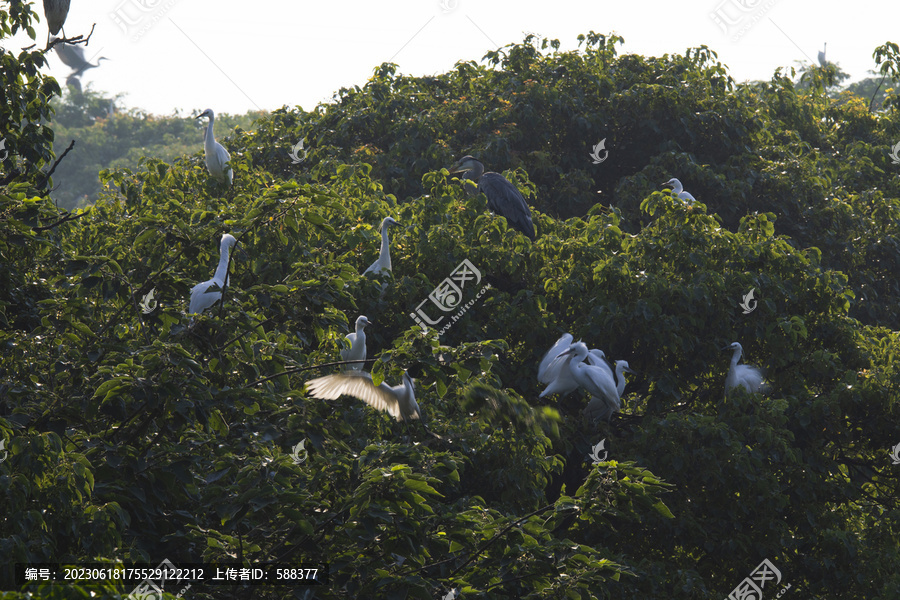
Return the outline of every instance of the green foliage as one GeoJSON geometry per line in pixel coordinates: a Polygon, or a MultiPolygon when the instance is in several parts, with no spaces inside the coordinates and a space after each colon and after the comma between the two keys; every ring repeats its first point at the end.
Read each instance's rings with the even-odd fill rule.
{"type": "MultiPolygon", "coordinates": [[[[170,120],[172,140],[155,137],[163,126],[142,115],[102,116],[68,126],[98,141],[138,136],[177,153],[100,171],[100,196],[87,212],[59,212],[47,195],[53,128],[49,101],[59,87],[39,74],[42,51],[3,55],[4,93],[26,101],[2,104],[12,153],[0,175],[0,433],[9,455],[0,465],[2,597],[120,597],[125,586],[13,586],[11,563],[44,561],[329,562],[329,585],[314,589],[319,598],[433,598],[459,587],[463,598],[723,598],[766,557],[795,589],[812,598],[895,598],[899,589],[898,479],[886,451],[895,444],[900,367],[897,180],[886,151],[900,128],[896,112],[871,113],[861,100],[840,103],[777,72],[769,82],[736,86],[707,47],[659,58],[615,54],[620,38],[589,33],[580,51],[562,53],[556,40],[527,39],[436,77],[398,77],[395,65],[383,64],[363,87],[346,88],[313,112],[284,108],[226,136],[236,183],[229,191],[209,180],[196,139],[177,151],[184,121],[170,120]],[[565,330],[640,372],[626,390],[623,413],[598,426],[584,420],[582,394],[541,400],[534,372],[542,355],[565,330]],[[308,397],[303,381],[325,373],[358,314],[374,322],[366,332],[374,379],[395,383],[404,369],[417,366],[416,391],[431,437],[414,422],[407,428],[350,397],[327,402],[308,397]],[[444,168],[469,151],[516,184],[533,207],[539,238],[533,243],[486,210],[483,196],[469,197],[444,168]],[[463,299],[474,301],[443,335],[423,331],[409,315],[465,258],[479,270],[482,279],[463,299]],[[223,230],[240,239],[223,301],[191,323],[184,313],[190,288],[211,275],[223,230]],[[718,347],[741,340],[749,361],[767,368],[770,395],[722,394],[728,358],[718,347]],[[378,223],[389,214],[402,224],[392,232],[392,275],[360,276],[379,251],[378,223]],[[699,201],[688,206],[657,187],[677,175],[699,201]],[[593,166],[587,152],[606,136],[610,159],[593,166]],[[593,465],[588,454],[598,441],[607,440],[610,460],[593,465]],[[286,151],[303,137],[309,155],[293,165],[286,151]],[[754,287],[757,309],[744,315],[737,303],[754,287]],[[309,458],[295,465],[291,448],[304,439],[309,458]],[[139,303],[153,289],[159,306],[145,314],[139,303]]],[[[31,12],[17,4],[12,16],[0,11],[3,35],[30,25],[31,12]]],[[[196,586],[192,598],[247,597],[250,591],[196,586]]],[[[254,598],[308,597],[304,589],[258,587],[254,598]]],[[[124,142],[105,161],[128,154],[124,142]]]]}

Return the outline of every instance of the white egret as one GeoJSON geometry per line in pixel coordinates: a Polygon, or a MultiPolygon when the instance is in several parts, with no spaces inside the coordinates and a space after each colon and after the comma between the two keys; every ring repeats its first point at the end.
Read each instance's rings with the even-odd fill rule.
{"type": "Polygon", "coordinates": [[[43,4],[46,20],[49,28],[48,35],[48,47],[50,43],[50,34],[55,35],[59,33],[62,28],[64,38],[65,36],[63,27],[70,7],[70,0],[43,0],[43,4]]]}
{"type": "Polygon", "coordinates": [[[205,157],[206,165],[210,174],[215,178],[226,183],[230,186],[233,184],[233,172],[230,166],[226,164],[230,160],[230,156],[226,149],[215,140],[213,132],[215,115],[213,109],[207,109],[195,118],[209,117],[207,130],[205,136],[205,157]]]}
{"type": "Polygon", "coordinates": [[[421,418],[420,410],[415,398],[415,391],[413,379],[406,370],[404,372],[401,384],[397,386],[389,386],[385,381],[376,387],[369,372],[353,371],[344,373],[329,375],[308,381],[306,386],[312,396],[319,399],[334,400],[345,394],[358,398],[378,410],[387,412],[398,421],[417,420],[421,418]]]}
{"type": "Polygon", "coordinates": [[[686,201],[694,202],[695,198],[689,193],[683,190],[683,185],[677,178],[673,178],[660,185],[667,186],[671,186],[673,193],[680,199],[686,201]]]}
{"type": "Polygon", "coordinates": [[[213,278],[207,281],[197,284],[192,288],[190,297],[189,314],[198,314],[211,307],[221,299],[223,289],[228,283],[226,277],[231,249],[237,242],[236,238],[227,233],[222,236],[220,244],[220,259],[213,278]]]}
{"type": "MultiPolygon", "coordinates": [[[[360,360],[365,360],[367,356],[365,328],[370,323],[366,316],[359,316],[356,322],[355,329],[355,333],[348,334],[345,338],[349,343],[349,347],[341,350],[341,357],[343,361],[360,360]]],[[[346,366],[352,370],[362,370],[363,363],[357,363],[346,366]]]]}
{"type": "Polygon", "coordinates": [[[479,192],[484,193],[488,200],[488,209],[498,215],[505,217],[509,226],[521,232],[531,239],[535,240],[535,231],[530,210],[524,198],[517,188],[500,174],[493,172],[484,173],[484,165],[473,157],[468,155],[461,158],[451,169],[450,174],[464,172],[463,180],[470,179],[478,184],[477,193],[472,186],[466,185],[467,194],[474,195],[479,192]]]}
{"type": "MultiPolygon", "coordinates": [[[[567,395],[579,387],[568,366],[572,358],[571,354],[563,355],[564,351],[572,346],[573,336],[567,333],[560,337],[551,349],[544,356],[539,367],[538,377],[539,381],[548,385],[539,397],[544,397],[554,394],[567,395]]],[[[591,366],[603,368],[612,378],[612,371],[606,361],[604,352],[597,349],[591,349],[588,354],[587,359],[591,366]]]]}
{"type": "Polygon", "coordinates": [[[827,42],[823,45],[823,50],[818,52],[818,61],[821,67],[827,66],[826,54],[827,46],[827,42]]]}
{"type": "Polygon", "coordinates": [[[389,226],[394,225],[399,225],[399,223],[391,217],[387,217],[383,219],[379,228],[381,232],[382,242],[378,259],[364,271],[364,275],[371,272],[376,275],[380,275],[385,271],[391,271],[392,269],[389,245],[390,245],[388,231],[389,226]]]}
{"type": "Polygon", "coordinates": [[[619,385],[617,386],[608,367],[583,364],[589,355],[588,347],[580,341],[571,345],[561,356],[572,356],[569,367],[573,377],[580,387],[586,390],[593,396],[592,401],[597,400],[594,404],[594,408],[601,408],[601,416],[611,417],[612,413],[621,408],[621,395],[624,391],[625,383],[623,372],[633,373],[626,361],[616,361],[616,373],[619,378],[619,385]]]}
{"type": "Polygon", "coordinates": [[[609,420],[614,412],[618,412],[622,406],[621,399],[626,383],[624,372],[635,374],[629,367],[627,361],[620,360],[616,362],[616,378],[618,382],[616,389],[617,394],[615,398],[608,396],[599,397],[593,396],[585,408],[584,413],[588,417],[592,418],[595,422],[604,419],[609,420]]]}
{"type": "Polygon", "coordinates": [[[760,370],[754,367],[744,364],[739,365],[738,363],[742,356],[742,347],[740,343],[736,342],[724,347],[720,350],[734,350],[729,371],[725,381],[725,389],[727,394],[736,387],[740,386],[751,393],[763,391],[763,376],[760,370]]]}

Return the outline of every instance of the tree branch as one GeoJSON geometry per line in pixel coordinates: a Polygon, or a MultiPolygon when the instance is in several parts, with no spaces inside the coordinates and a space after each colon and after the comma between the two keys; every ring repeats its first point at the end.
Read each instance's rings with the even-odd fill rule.
{"type": "MultiPolygon", "coordinates": [[[[45,187],[59,164],[68,153],[74,148],[75,144],[75,140],[72,140],[69,145],[63,153],[56,160],[49,171],[44,177],[42,181],[36,186],[39,189],[45,187]]],[[[42,194],[45,196],[49,194],[49,189],[42,194]]]]}

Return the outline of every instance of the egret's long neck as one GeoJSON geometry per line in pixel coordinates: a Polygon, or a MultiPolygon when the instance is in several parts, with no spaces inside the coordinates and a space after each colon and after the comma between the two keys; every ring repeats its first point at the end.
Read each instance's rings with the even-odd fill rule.
{"type": "Polygon", "coordinates": [[[675,183],[673,187],[673,191],[676,195],[680,194],[683,190],[683,186],[679,181],[675,183]]]}
{"type": "Polygon", "coordinates": [[[626,383],[623,370],[625,365],[617,365],[616,371],[617,381],[617,392],[620,398],[622,396],[626,383]]]}
{"type": "Polygon", "coordinates": [[[215,141],[213,132],[214,116],[210,114],[208,126],[206,134],[205,145],[208,147],[214,147],[215,141]]]}
{"type": "Polygon", "coordinates": [[[389,225],[386,223],[382,225],[382,242],[379,257],[380,260],[384,260],[388,261],[388,266],[390,261],[389,248],[389,237],[388,233],[389,225]]]}
{"type": "Polygon", "coordinates": [[[734,367],[737,365],[742,355],[742,349],[737,347],[734,351],[733,356],[731,362],[731,366],[734,367]]]}
{"type": "Polygon", "coordinates": [[[361,323],[357,323],[356,326],[356,332],[357,340],[365,340],[365,335],[364,331],[365,325],[361,323]]]}
{"type": "Polygon", "coordinates": [[[229,261],[230,251],[230,247],[223,244],[220,250],[220,258],[214,277],[214,279],[220,282],[224,282],[229,261]]]}

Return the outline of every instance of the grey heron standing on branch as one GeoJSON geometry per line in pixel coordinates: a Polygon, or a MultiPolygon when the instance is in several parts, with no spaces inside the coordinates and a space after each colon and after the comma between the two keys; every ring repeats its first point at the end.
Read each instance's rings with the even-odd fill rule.
{"type": "Polygon", "coordinates": [[[818,52],[818,61],[821,67],[827,66],[826,54],[827,46],[827,42],[823,45],[823,50],[818,52]]]}
{"type": "Polygon", "coordinates": [[[466,186],[467,192],[471,195],[475,195],[479,192],[484,193],[488,200],[488,209],[498,215],[505,217],[511,227],[521,232],[531,239],[535,240],[535,232],[530,210],[524,198],[517,188],[500,174],[493,172],[485,172],[483,163],[468,155],[461,158],[451,170],[451,174],[456,173],[464,173],[462,180],[472,180],[478,184],[476,193],[472,186],[466,186]]]}
{"type": "Polygon", "coordinates": [[[50,34],[55,35],[59,33],[62,28],[63,36],[65,39],[65,35],[63,27],[66,20],[70,5],[70,0],[43,0],[44,11],[46,20],[49,28],[47,47],[50,43],[50,34]]]}

